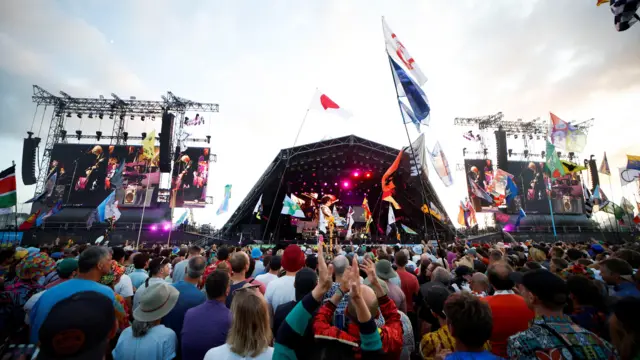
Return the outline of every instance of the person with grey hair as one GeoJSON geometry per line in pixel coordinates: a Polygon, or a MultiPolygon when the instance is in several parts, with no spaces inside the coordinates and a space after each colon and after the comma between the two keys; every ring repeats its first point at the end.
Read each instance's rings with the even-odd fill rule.
{"type": "Polygon", "coordinates": [[[179,294],[178,300],[175,307],[162,319],[162,324],[171,329],[175,332],[178,338],[178,343],[180,343],[184,319],[186,312],[190,309],[206,302],[206,295],[201,291],[197,287],[204,273],[206,265],[206,260],[202,255],[188,258],[184,278],[176,283],[171,285],[178,290],[179,294]]]}

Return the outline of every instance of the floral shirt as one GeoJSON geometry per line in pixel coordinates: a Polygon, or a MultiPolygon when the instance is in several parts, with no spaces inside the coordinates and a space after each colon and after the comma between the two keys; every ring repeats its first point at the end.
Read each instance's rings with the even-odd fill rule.
{"type": "Polygon", "coordinates": [[[530,328],[510,337],[508,341],[507,352],[510,359],[582,359],[588,360],[603,359],[618,359],[617,353],[611,344],[589,331],[574,323],[568,315],[558,317],[535,317],[530,328]]]}
{"type": "MultiPolygon", "coordinates": [[[[455,340],[448,330],[448,326],[441,326],[439,330],[425,334],[420,343],[420,352],[423,359],[427,360],[434,359],[438,348],[445,350],[455,351],[455,340]]],[[[487,341],[484,346],[484,350],[491,350],[490,343],[487,341]]]]}

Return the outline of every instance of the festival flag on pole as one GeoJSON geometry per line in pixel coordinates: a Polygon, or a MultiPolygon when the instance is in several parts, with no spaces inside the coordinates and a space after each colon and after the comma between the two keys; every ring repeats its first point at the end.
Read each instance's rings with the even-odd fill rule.
{"type": "Polygon", "coordinates": [[[611,175],[610,169],[607,158],[606,153],[605,151],[599,170],[599,172],[606,175],[611,175]]]}
{"type": "Polygon", "coordinates": [[[396,173],[403,155],[403,150],[401,150],[392,164],[387,170],[383,176],[381,181],[382,189],[382,200],[386,201],[391,203],[396,210],[400,209],[400,206],[393,197],[395,190],[394,177],[396,173]]]}
{"type": "Polygon", "coordinates": [[[116,188],[121,188],[123,183],[123,175],[125,167],[125,163],[124,159],[122,159],[120,165],[116,169],[110,179],[110,183],[111,187],[116,188]]]}
{"type": "Polygon", "coordinates": [[[585,214],[587,218],[591,218],[593,210],[593,202],[591,197],[591,193],[584,183],[582,184],[583,190],[585,209],[585,214]]]}
{"type": "Polygon", "coordinates": [[[183,213],[174,224],[174,228],[179,226],[183,224],[186,220],[188,215],[188,210],[185,209],[183,213]]]}
{"type": "Polygon", "coordinates": [[[90,229],[95,221],[97,220],[98,214],[97,209],[93,209],[89,215],[86,222],[87,228],[88,229],[90,229]]]}
{"type": "Polygon", "coordinates": [[[16,206],[17,202],[16,184],[15,169],[15,165],[14,165],[0,172],[0,215],[7,214],[13,212],[12,207],[16,206]]]}
{"type": "Polygon", "coordinates": [[[565,175],[564,169],[555,149],[554,145],[548,141],[546,143],[546,165],[553,179],[558,178],[565,175]]]}
{"type": "Polygon", "coordinates": [[[593,207],[593,211],[596,212],[600,211],[604,208],[608,206],[609,202],[608,198],[606,196],[602,190],[599,186],[600,185],[596,185],[596,186],[591,197],[591,199],[594,205],[593,207]]]}
{"type": "Polygon", "coordinates": [[[23,223],[19,225],[18,230],[20,231],[24,231],[28,230],[32,228],[36,222],[36,220],[39,215],[41,211],[42,210],[39,210],[29,216],[23,223]]]}
{"type": "Polygon", "coordinates": [[[261,218],[261,214],[263,210],[262,199],[262,194],[261,194],[254,208],[253,213],[254,214],[256,214],[256,219],[260,220],[261,218]]]}
{"type": "Polygon", "coordinates": [[[419,235],[416,232],[407,226],[403,224],[400,224],[403,230],[407,233],[413,235],[419,235]]]}
{"type": "MultiPolygon", "coordinates": [[[[326,234],[327,230],[327,222],[326,218],[325,218],[322,210],[320,209],[318,209],[319,216],[318,225],[318,230],[321,232],[326,234]]],[[[285,196],[285,202],[286,200],[286,194],[285,196]]],[[[283,210],[284,212],[284,208],[283,206],[283,210]]]]}
{"type": "Polygon", "coordinates": [[[460,201],[458,218],[458,222],[460,225],[465,227],[469,227],[469,211],[465,204],[461,201],[460,201]]]}
{"type": "Polygon", "coordinates": [[[383,16],[382,20],[383,30],[387,52],[396,62],[403,64],[416,80],[418,84],[422,85],[427,82],[427,77],[424,75],[415,61],[393,31],[389,28],[383,16]]]}
{"type": "Polygon", "coordinates": [[[428,126],[429,124],[429,117],[428,117],[421,121],[416,118],[413,112],[408,106],[398,99],[402,113],[403,119],[405,124],[412,123],[414,124],[418,132],[421,132],[420,125],[423,125],[428,126]]]}
{"type": "Polygon", "coordinates": [[[468,178],[468,182],[471,186],[471,190],[473,195],[486,201],[490,203],[494,202],[492,197],[484,190],[480,188],[478,184],[470,178],[468,178]]]}
{"type": "Polygon", "coordinates": [[[294,201],[287,195],[285,195],[285,197],[283,201],[283,207],[281,211],[281,214],[289,215],[300,218],[304,218],[305,216],[299,205],[294,201]]]}
{"type": "Polygon", "coordinates": [[[388,222],[386,231],[386,235],[389,235],[392,231],[396,221],[392,206],[389,206],[388,218],[388,222]]]}
{"type": "Polygon", "coordinates": [[[613,214],[616,220],[621,220],[624,218],[625,214],[625,210],[620,206],[612,202],[608,202],[605,206],[601,207],[601,211],[605,212],[606,213],[613,214]]]}
{"type": "Polygon", "coordinates": [[[231,197],[231,193],[232,185],[228,183],[225,187],[225,191],[223,200],[219,208],[215,214],[220,215],[227,212],[228,210],[229,204],[229,200],[231,197]]]}
{"type": "Polygon", "coordinates": [[[587,136],[585,132],[566,122],[552,113],[550,113],[551,121],[551,134],[550,134],[552,143],[557,147],[565,150],[569,152],[582,152],[586,145],[587,136]]]}
{"type": "Polygon", "coordinates": [[[389,56],[393,71],[394,80],[398,89],[403,89],[404,96],[406,96],[415,118],[420,121],[426,119],[430,113],[430,106],[426,95],[419,85],[413,81],[405,71],[389,56]]]}
{"type": "Polygon", "coordinates": [[[507,204],[508,205],[510,204],[513,199],[517,196],[518,190],[517,186],[516,186],[511,177],[507,177],[507,182],[505,196],[507,204]]]}
{"type": "Polygon", "coordinates": [[[318,90],[317,89],[309,106],[309,109],[321,111],[325,113],[332,113],[337,115],[346,119],[353,115],[347,110],[341,107],[329,97],[318,90]]]}
{"type": "Polygon", "coordinates": [[[430,158],[433,166],[445,186],[448,187],[452,185],[453,183],[452,173],[451,173],[447,159],[438,141],[436,143],[432,151],[427,150],[429,153],[430,158]]]}
{"type": "Polygon", "coordinates": [[[580,165],[564,160],[560,160],[561,163],[563,167],[565,174],[568,174],[582,171],[587,169],[587,167],[580,165]]]}
{"type": "Polygon", "coordinates": [[[640,156],[634,155],[627,155],[628,162],[627,163],[627,169],[638,170],[640,170],[640,156]]]}
{"type": "Polygon", "coordinates": [[[640,0],[610,0],[610,8],[614,16],[614,23],[617,31],[621,32],[627,30],[639,20],[640,20],[640,17],[637,12],[640,8],[640,0]]]}
{"type": "Polygon", "coordinates": [[[142,140],[142,143],[143,153],[146,159],[150,161],[154,158],[155,154],[155,139],[156,133],[155,129],[148,134],[146,138],[142,140]]]}
{"type": "Polygon", "coordinates": [[[621,206],[627,213],[632,214],[634,213],[635,208],[631,202],[625,197],[623,196],[621,200],[621,206]]]}
{"type": "Polygon", "coordinates": [[[518,214],[518,216],[516,220],[515,226],[517,229],[520,225],[521,220],[525,217],[526,217],[526,215],[525,211],[521,208],[520,207],[518,214]]]}
{"type": "Polygon", "coordinates": [[[45,221],[48,218],[60,212],[62,208],[62,200],[59,200],[53,207],[43,214],[39,216],[36,220],[36,221],[35,225],[38,226],[42,225],[45,221]]]}
{"type": "Polygon", "coordinates": [[[116,192],[114,189],[98,206],[96,209],[97,211],[97,220],[100,222],[105,222],[107,219],[114,218],[118,220],[120,216],[120,212],[117,208],[118,203],[115,198],[116,192]]]}
{"type": "Polygon", "coordinates": [[[640,170],[631,169],[623,168],[618,168],[620,175],[621,182],[621,186],[624,186],[628,184],[632,183],[639,178],[640,178],[640,170]]]}

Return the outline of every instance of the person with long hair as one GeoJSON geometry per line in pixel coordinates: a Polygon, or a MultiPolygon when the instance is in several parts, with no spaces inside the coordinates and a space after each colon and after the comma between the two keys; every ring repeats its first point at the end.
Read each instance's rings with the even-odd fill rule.
{"type": "Polygon", "coordinates": [[[225,344],[211,349],[205,355],[204,360],[220,360],[233,359],[239,356],[245,359],[266,360],[271,360],[273,353],[273,348],[269,346],[272,340],[272,335],[270,324],[269,308],[265,299],[255,286],[248,285],[244,287],[236,290],[231,304],[232,324],[225,344]]]}

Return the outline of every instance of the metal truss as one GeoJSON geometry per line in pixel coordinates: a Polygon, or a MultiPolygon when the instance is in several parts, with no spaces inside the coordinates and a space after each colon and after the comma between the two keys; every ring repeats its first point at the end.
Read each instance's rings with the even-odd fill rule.
{"type": "MultiPolygon", "coordinates": [[[[100,139],[110,139],[112,144],[121,145],[126,141],[124,137],[126,116],[156,116],[161,117],[164,112],[171,112],[175,114],[178,122],[178,131],[172,130],[177,136],[171,136],[171,148],[172,153],[175,146],[173,139],[181,139],[184,115],[187,111],[210,112],[219,112],[219,105],[212,103],[202,103],[193,101],[175,96],[172,92],[168,91],[166,96],[162,95],[162,101],[139,100],[135,99],[124,100],[112,93],[110,98],[76,98],[62,91],[59,96],[54,95],[37,85],[33,85],[33,92],[32,101],[38,105],[53,106],[53,110],[43,156],[40,161],[39,172],[35,189],[35,195],[43,191],[52,151],[55,144],[62,142],[65,136],[63,132],[65,125],[66,114],[76,113],[82,116],[86,114],[89,118],[102,119],[106,118],[113,121],[112,135],[103,135],[100,139]]],[[[209,139],[189,139],[190,142],[209,142],[209,139]]],[[[81,137],[90,139],[97,138],[92,135],[85,135],[81,137]]],[[[128,137],[129,140],[141,140],[141,137],[128,137]]]]}
{"type": "MultiPolygon", "coordinates": [[[[479,130],[502,129],[509,135],[519,134],[536,135],[547,137],[549,134],[549,127],[548,122],[537,118],[530,121],[522,121],[522,118],[515,121],[506,121],[502,112],[495,113],[497,114],[478,117],[466,118],[454,118],[454,125],[459,126],[478,127],[479,130]]],[[[593,124],[594,119],[590,119],[579,123],[571,124],[576,128],[588,134],[589,129],[593,124]]]]}

